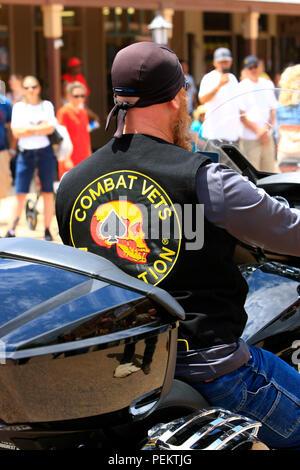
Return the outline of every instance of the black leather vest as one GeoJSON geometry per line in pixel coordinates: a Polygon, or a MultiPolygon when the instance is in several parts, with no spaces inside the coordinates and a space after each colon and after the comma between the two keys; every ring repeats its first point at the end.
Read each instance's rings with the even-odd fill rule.
{"type": "Polygon", "coordinates": [[[247,292],[247,285],[233,261],[235,239],[224,230],[217,227],[202,217],[201,208],[197,213],[196,175],[202,166],[210,162],[207,156],[186,151],[153,136],[139,135],[124,135],[121,139],[113,139],[65,176],[61,184],[57,213],[61,236],[64,242],[85,250],[91,251],[108,258],[130,274],[146,282],[154,284],[173,293],[186,310],[187,318],[181,325],[181,335],[189,339],[190,347],[201,348],[234,342],[240,337],[246,321],[246,314],[243,307],[247,292]]]}

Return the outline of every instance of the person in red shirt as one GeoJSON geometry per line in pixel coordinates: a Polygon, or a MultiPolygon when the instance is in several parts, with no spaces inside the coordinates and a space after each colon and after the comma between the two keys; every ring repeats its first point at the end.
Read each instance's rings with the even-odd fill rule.
{"type": "Polygon", "coordinates": [[[67,65],[67,73],[66,73],[61,77],[63,84],[63,89],[69,83],[75,82],[79,82],[83,84],[86,90],[86,96],[90,96],[90,91],[85,78],[81,70],[82,66],[82,62],[79,58],[75,57],[73,57],[68,60],[67,65]]]}
{"type": "MultiPolygon", "coordinates": [[[[86,99],[90,94],[90,90],[88,86],[87,82],[82,72],[82,62],[78,57],[73,57],[68,60],[67,65],[67,72],[61,78],[62,82],[63,102],[64,105],[67,100],[66,93],[66,88],[69,83],[78,82],[85,86],[86,99]]],[[[100,127],[100,119],[99,115],[92,110],[87,106],[87,101],[85,98],[85,106],[87,110],[90,123],[91,122],[96,121],[98,125],[97,127],[100,127]]]]}
{"type": "Polygon", "coordinates": [[[58,162],[59,179],[61,179],[64,173],[91,155],[91,145],[90,134],[88,129],[89,123],[88,113],[84,105],[86,94],[85,86],[80,82],[73,82],[68,84],[66,89],[67,95],[67,103],[60,108],[59,109],[56,116],[59,123],[67,128],[73,145],[73,151],[71,155],[68,159],[58,162]]]}

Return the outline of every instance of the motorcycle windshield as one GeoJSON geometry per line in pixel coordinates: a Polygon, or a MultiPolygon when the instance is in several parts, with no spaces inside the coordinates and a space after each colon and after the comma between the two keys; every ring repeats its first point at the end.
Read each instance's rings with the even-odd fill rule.
{"type": "Polygon", "coordinates": [[[260,172],[269,173],[293,172],[300,170],[300,76],[298,67],[298,75],[290,79],[288,88],[276,88],[271,80],[260,78],[255,82],[248,78],[242,80],[229,90],[226,90],[226,86],[221,87],[211,100],[204,103],[195,110],[191,128],[193,150],[216,152],[210,156],[214,162],[221,162],[248,176],[245,167],[251,172],[254,180],[262,176],[260,172]],[[234,156],[229,149],[228,144],[233,144],[240,154],[240,157],[234,156]]]}

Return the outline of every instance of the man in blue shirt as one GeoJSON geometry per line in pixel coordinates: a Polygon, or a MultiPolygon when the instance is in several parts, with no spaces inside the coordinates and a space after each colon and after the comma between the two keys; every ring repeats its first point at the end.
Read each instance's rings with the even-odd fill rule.
{"type": "Polygon", "coordinates": [[[12,155],[9,150],[10,146],[9,144],[10,138],[9,136],[10,132],[10,124],[12,111],[12,107],[8,99],[4,95],[0,95],[0,198],[4,198],[7,197],[12,182],[12,178],[10,168],[10,160],[12,155]]]}

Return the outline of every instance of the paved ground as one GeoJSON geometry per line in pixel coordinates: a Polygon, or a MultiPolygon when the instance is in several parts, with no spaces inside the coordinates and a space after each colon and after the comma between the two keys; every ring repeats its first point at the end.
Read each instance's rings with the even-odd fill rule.
{"type": "MultiPolygon", "coordinates": [[[[28,237],[40,239],[44,239],[43,211],[43,207],[42,198],[39,198],[37,205],[38,215],[37,221],[37,225],[35,230],[31,230],[27,224],[25,214],[25,209],[24,211],[19,224],[16,230],[16,236],[23,237],[28,237]]],[[[4,236],[9,228],[10,223],[12,216],[12,210],[15,198],[14,197],[14,193],[12,188],[9,196],[5,199],[0,200],[0,237],[4,236]]],[[[50,229],[51,233],[53,237],[53,242],[61,243],[61,240],[58,234],[58,229],[56,219],[54,216],[50,229]]],[[[30,193],[27,197],[35,200],[36,196],[35,193],[30,193]]]]}

